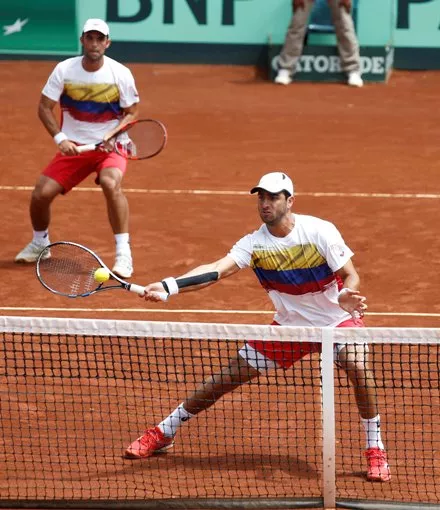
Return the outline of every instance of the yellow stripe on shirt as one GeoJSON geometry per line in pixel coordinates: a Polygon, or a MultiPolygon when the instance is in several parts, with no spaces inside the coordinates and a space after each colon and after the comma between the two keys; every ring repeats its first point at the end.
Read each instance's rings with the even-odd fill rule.
{"type": "Polygon", "coordinates": [[[64,93],[68,95],[72,99],[76,101],[90,101],[104,103],[111,103],[119,101],[119,90],[116,84],[103,83],[101,84],[90,84],[74,82],[66,82],[64,86],[64,93]]]}
{"type": "Polygon", "coordinates": [[[325,259],[320,253],[315,244],[306,244],[284,249],[277,249],[255,250],[252,255],[251,264],[251,268],[260,268],[264,270],[275,270],[279,271],[297,269],[302,269],[320,266],[326,263],[325,259]]]}

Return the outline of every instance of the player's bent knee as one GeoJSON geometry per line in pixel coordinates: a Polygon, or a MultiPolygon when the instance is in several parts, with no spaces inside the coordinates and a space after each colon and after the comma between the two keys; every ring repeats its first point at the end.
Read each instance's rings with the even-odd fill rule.
{"type": "Polygon", "coordinates": [[[118,168],[103,168],[99,173],[97,177],[97,181],[102,186],[113,187],[120,186],[122,181],[123,176],[123,172],[118,168]]]}
{"type": "Polygon", "coordinates": [[[114,178],[110,176],[100,176],[99,183],[104,193],[109,196],[113,195],[113,194],[122,192],[120,180],[114,178]]]}
{"type": "Polygon", "coordinates": [[[54,199],[61,191],[45,186],[39,187],[37,186],[32,193],[31,198],[33,202],[42,202],[49,203],[53,201],[54,199]]]}
{"type": "Polygon", "coordinates": [[[335,344],[334,349],[334,359],[339,366],[350,363],[357,364],[357,363],[366,364],[368,361],[368,357],[369,349],[367,344],[335,344]]]}

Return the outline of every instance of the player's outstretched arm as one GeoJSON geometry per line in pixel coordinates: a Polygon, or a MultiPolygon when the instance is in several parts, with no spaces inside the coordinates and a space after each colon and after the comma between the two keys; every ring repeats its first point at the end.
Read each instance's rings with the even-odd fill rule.
{"type": "Polygon", "coordinates": [[[150,284],[145,287],[144,299],[148,301],[160,301],[159,293],[167,292],[170,295],[182,292],[189,292],[201,289],[213,284],[219,280],[232,275],[241,270],[230,256],[226,256],[210,264],[201,265],[178,277],[168,277],[161,281],[150,284]]]}

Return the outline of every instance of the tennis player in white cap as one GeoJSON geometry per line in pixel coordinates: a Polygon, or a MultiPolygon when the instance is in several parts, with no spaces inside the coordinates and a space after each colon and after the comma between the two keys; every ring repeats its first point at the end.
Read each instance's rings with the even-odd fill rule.
{"type": "MultiPolygon", "coordinates": [[[[113,272],[123,278],[130,278],[133,273],[133,267],[129,235],[129,211],[128,202],[122,190],[122,182],[127,166],[127,160],[114,152],[94,151],[78,154],[77,145],[96,143],[109,138],[120,126],[137,119],[139,98],[134,79],[129,69],[104,54],[111,44],[109,26],[102,19],[88,19],[84,24],[80,39],[84,54],[60,62],[54,69],[42,91],[38,109],[39,118],[57,146],[57,153],[40,175],[31,196],[30,211],[33,234],[31,242],[17,254],[15,261],[21,263],[35,263],[39,255],[49,243],[49,229],[51,204],[58,195],[67,193],[91,174],[96,174],[96,182],[102,188],[106,202],[108,218],[115,239],[116,253],[113,272]],[[55,114],[55,105],[60,104],[62,115],[60,122],[55,114]]],[[[73,219],[81,209],[72,213],[73,219]]],[[[94,226],[98,223],[93,217],[94,226]]]]}
{"type": "MultiPolygon", "coordinates": [[[[360,279],[352,261],[353,254],[334,225],[319,218],[293,213],[294,187],[291,179],[283,172],[276,171],[264,175],[250,193],[257,194],[258,212],[263,223],[259,229],[241,238],[224,257],[212,263],[199,266],[176,279],[217,271],[219,280],[236,273],[241,269],[250,267],[273,302],[275,309],[273,325],[321,327],[364,327],[362,318],[367,307],[365,297],[359,293],[360,279]]],[[[192,394],[158,425],[149,429],[126,449],[125,456],[136,460],[172,448],[177,430],[197,414],[213,405],[222,396],[270,369],[286,370],[303,357],[321,351],[320,343],[286,342],[270,342],[257,340],[245,343],[220,371],[201,383],[192,394]]],[[[380,428],[380,418],[376,401],[375,382],[368,363],[368,345],[341,345],[335,347],[334,360],[346,372],[354,390],[366,440],[367,478],[372,481],[389,481],[391,476],[380,428]]],[[[158,301],[157,292],[167,291],[171,294],[198,290],[216,282],[206,283],[180,289],[173,276],[145,287],[145,300],[158,301]]]]}

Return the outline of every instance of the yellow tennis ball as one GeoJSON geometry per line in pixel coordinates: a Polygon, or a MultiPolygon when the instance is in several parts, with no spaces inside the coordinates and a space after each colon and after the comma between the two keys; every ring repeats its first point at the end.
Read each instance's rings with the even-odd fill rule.
{"type": "Polygon", "coordinates": [[[110,277],[110,275],[109,271],[105,268],[98,268],[94,273],[94,280],[98,283],[102,283],[108,281],[110,277]]]}

